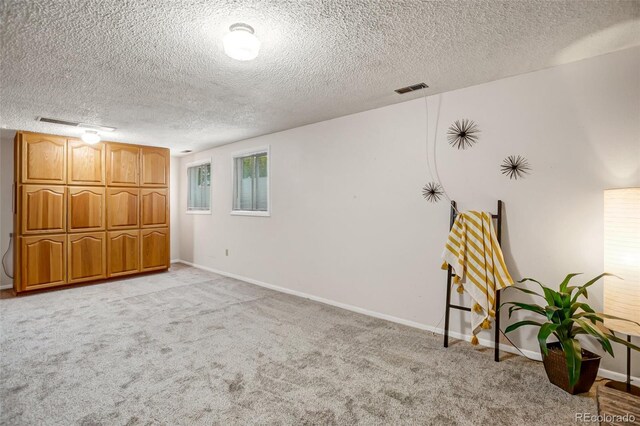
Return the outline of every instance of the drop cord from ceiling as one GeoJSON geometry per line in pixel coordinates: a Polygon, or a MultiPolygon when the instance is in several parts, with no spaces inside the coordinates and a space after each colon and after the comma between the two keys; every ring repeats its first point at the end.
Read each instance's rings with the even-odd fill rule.
{"type": "Polygon", "coordinates": [[[430,162],[429,149],[429,112],[428,107],[427,96],[426,91],[423,97],[425,104],[425,140],[426,152],[425,150],[427,167],[431,181],[438,183],[434,177],[432,171],[430,162]]]}
{"type": "Polygon", "coordinates": [[[432,170],[429,153],[429,111],[426,90],[424,97],[425,109],[425,134],[426,156],[427,168],[432,181],[433,181],[439,185],[445,197],[450,203],[455,211],[459,213],[456,207],[452,204],[452,200],[445,189],[438,172],[437,161],[437,136],[440,112],[442,100],[442,95],[439,96],[440,100],[438,104],[438,108],[436,118],[435,131],[433,149],[433,169],[435,172],[435,179],[432,170]]]}
{"type": "Polygon", "coordinates": [[[13,235],[14,234],[10,233],[9,240],[9,245],[2,257],[2,267],[4,271],[4,272],[9,278],[14,279],[13,274],[11,274],[6,270],[8,269],[5,263],[5,259],[7,255],[11,250],[12,252],[13,239],[13,235]]]}
{"type": "MultiPolygon", "coordinates": [[[[426,90],[425,91],[424,99],[425,105],[425,135],[426,159],[427,167],[431,180],[439,185],[443,192],[443,193],[457,213],[459,213],[457,209],[451,204],[451,200],[441,183],[439,177],[436,180],[432,172],[429,153],[429,111],[426,90]]],[[[434,143],[434,167],[437,177],[437,165],[435,162],[435,156],[436,152],[435,147],[437,140],[437,131],[440,113],[441,95],[438,109],[438,113],[436,117],[436,121],[434,143]]],[[[445,317],[444,313],[434,328],[437,330],[445,317]]],[[[451,284],[453,287],[453,282],[451,284]]]]}

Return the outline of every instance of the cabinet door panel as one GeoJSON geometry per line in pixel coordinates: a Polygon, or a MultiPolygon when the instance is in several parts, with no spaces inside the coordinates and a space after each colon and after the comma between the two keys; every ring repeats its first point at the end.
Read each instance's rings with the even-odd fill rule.
{"type": "Polygon", "coordinates": [[[66,228],[66,188],[61,186],[22,185],[20,206],[22,217],[22,234],[50,233],[56,233],[65,232],[66,228]]]}
{"type": "Polygon", "coordinates": [[[68,282],[73,283],[101,279],[106,278],[106,240],[104,231],[99,233],[72,234],[68,236],[68,282]]]}
{"type": "Polygon", "coordinates": [[[21,175],[22,183],[64,184],[66,180],[66,139],[62,137],[38,134],[24,133],[21,136],[21,153],[22,157],[21,168],[21,175]]]}
{"type": "Polygon", "coordinates": [[[108,232],[107,253],[108,276],[111,277],[131,274],[139,271],[139,230],[128,230],[126,231],[114,231],[108,232]]]}
{"type": "Polygon", "coordinates": [[[141,228],[168,226],[169,212],[169,208],[168,189],[141,189],[141,228]]]}
{"type": "Polygon", "coordinates": [[[66,284],[66,235],[47,235],[49,236],[25,237],[21,237],[20,252],[21,266],[20,287],[21,291],[50,287],[66,284]]]}
{"type": "Polygon", "coordinates": [[[104,185],[105,181],[105,145],[101,143],[93,145],[89,145],[81,141],[73,140],[68,140],[67,149],[68,153],[67,168],[67,183],[71,185],[104,185]]]}
{"type": "Polygon", "coordinates": [[[108,229],[122,229],[135,228],[139,227],[139,189],[129,188],[108,188],[107,209],[107,225],[108,229]]]}
{"type": "Polygon", "coordinates": [[[169,182],[169,150],[164,148],[142,147],[141,150],[141,179],[140,186],[146,186],[167,187],[169,182]]]}
{"type": "Polygon", "coordinates": [[[140,256],[141,260],[141,271],[147,271],[165,269],[169,267],[169,232],[167,228],[161,228],[157,229],[140,230],[141,240],[140,248],[141,252],[140,256]]]}
{"type": "Polygon", "coordinates": [[[137,186],[139,181],[139,148],[135,146],[107,143],[107,185],[114,186],[137,186]]]}
{"type": "Polygon", "coordinates": [[[105,226],[105,187],[68,187],[68,232],[82,232],[104,230],[105,226]]]}

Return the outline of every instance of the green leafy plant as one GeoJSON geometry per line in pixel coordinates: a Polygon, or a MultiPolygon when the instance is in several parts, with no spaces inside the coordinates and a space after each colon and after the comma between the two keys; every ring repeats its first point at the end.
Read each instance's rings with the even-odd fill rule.
{"type": "Polygon", "coordinates": [[[546,302],[546,306],[517,302],[505,302],[500,306],[509,305],[509,319],[515,311],[523,310],[535,313],[545,318],[543,322],[528,320],[519,321],[506,328],[507,333],[526,325],[540,327],[537,337],[542,353],[546,356],[548,352],[547,341],[551,335],[555,336],[559,342],[564,352],[568,370],[569,381],[571,386],[575,385],[579,378],[582,361],[582,346],[577,336],[586,335],[595,339],[607,353],[614,357],[611,341],[619,343],[640,352],[640,348],[618,337],[610,330],[604,326],[604,318],[634,322],[613,316],[595,312],[587,303],[578,300],[582,297],[588,299],[588,288],[604,276],[612,275],[605,273],[599,275],[581,286],[569,286],[571,279],[580,274],[573,273],[567,275],[560,285],[557,292],[534,279],[526,278],[517,283],[523,283],[527,281],[535,282],[541,287],[543,294],[517,286],[511,287],[522,292],[543,298],[546,302]]]}

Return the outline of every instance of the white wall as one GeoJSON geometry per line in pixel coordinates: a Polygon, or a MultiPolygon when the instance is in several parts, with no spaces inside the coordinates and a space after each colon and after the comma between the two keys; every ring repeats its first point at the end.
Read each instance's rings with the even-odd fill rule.
{"type": "Polygon", "coordinates": [[[170,183],[169,187],[170,193],[170,259],[180,259],[180,239],[179,237],[180,229],[178,221],[179,219],[179,207],[180,171],[180,158],[171,156],[170,161],[170,183]]]}
{"type": "MultiPolygon", "coordinates": [[[[12,194],[13,176],[13,138],[16,132],[2,129],[0,132],[0,258],[4,254],[8,247],[9,241],[9,234],[13,232],[12,194]]],[[[13,282],[4,272],[0,266],[0,288],[11,287],[13,282]]],[[[13,261],[12,256],[7,255],[7,264],[12,266],[13,261]]]]}
{"type": "MultiPolygon", "coordinates": [[[[431,205],[421,198],[421,187],[429,180],[426,162],[424,101],[420,99],[264,136],[190,155],[181,160],[180,186],[179,217],[180,258],[196,264],[429,326],[442,326],[445,295],[445,273],[440,270],[440,256],[448,230],[449,211],[447,202],[431,205]],[[231,155],[236,151],[263,145],[271,146],[271,217],[230,216],[232,196],[231,155]],[[186,215],[186,163],[212,156],[213,215],[186,215]]],[[[440,176],[448,192],[463,209],[494,210],[497,198],[506,201],[504,245],[508,266],[515,279],[531,276],[553,285],[570,272],[585,272],[585,280],[603,271],[603,188],[640,185],[640,48],[636,48],[588,60],[429,97],[429,131],[433,141],[438,111],[437,150],[440,176]],[[482,132],[479,144],[466,152],[449,148],[445,131],[455,119],[470,118],[477,122],[482,132]],[[533,174],[521,181],[510,181],[498,172],[502,159],[511,154],[526,156],[533,168],[533,174]]],[[[513,337],[527,349],[538,350],[530,330],[513,337]]],[[[600,283],[591,293],[591,302],[600,309],[603,290],[600,283]]],[[[453,329],[467,332],[463,315],[453,314],[453,329]]],[[[618,365],[607,359],[603,366],[622,371],[623,351],[619,350],[618,365]]],[[[634,375],[640,374],[640,356],[634,356],[634,375]]]]}

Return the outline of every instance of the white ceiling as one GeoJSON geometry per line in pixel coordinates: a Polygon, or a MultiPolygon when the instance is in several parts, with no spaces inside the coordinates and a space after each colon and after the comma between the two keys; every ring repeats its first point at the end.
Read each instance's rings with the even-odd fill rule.
{"type": "Polygon", "coordinates": [[[430,95],[606,53],[640,44],[640,1],[483,1],[281,0],[192,0],[186,1],[158,0],[119,1],[2,0],[1,40],[0,125],[6,128],[72,134],[74,129],[34,122],[37,115],[118,127],[117,131],[105,138],[126,142],[167,146],[176,152],[183,149],[196,150],[408,100],[419,94],[396,95],[393,89],[425,81],[430,95]],[[252,25],[263,44],[259,57],[252,62],[238,62],[224,55],[221,41],[230,24],[241,21],[252,25]]]}

